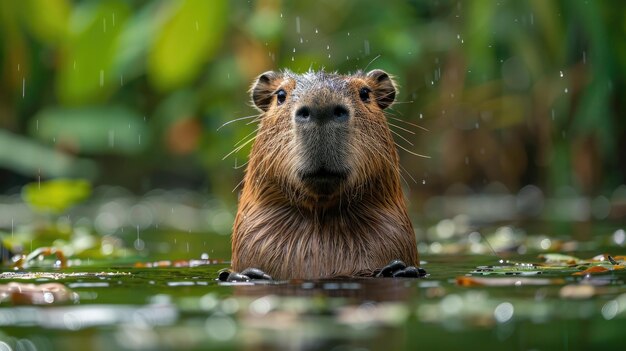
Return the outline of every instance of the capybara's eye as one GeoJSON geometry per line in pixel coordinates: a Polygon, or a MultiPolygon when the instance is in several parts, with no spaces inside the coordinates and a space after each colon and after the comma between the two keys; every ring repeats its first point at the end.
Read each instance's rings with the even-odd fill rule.
{"type": "Polygon", "coordinates": [[[278,105],[282,105],[285,101],[287,96],[287,93],[282,89],[281,89],[276,92],[277,97],[277,101],[278,105]]]}
{"type": "Polygon", "coordinates": [[[365,87],[364,87],[360,89],[359,93],[360,99],[364,102],[369,102],[370,100],[370,94],[371,90],[369,88],[365,87]]]}

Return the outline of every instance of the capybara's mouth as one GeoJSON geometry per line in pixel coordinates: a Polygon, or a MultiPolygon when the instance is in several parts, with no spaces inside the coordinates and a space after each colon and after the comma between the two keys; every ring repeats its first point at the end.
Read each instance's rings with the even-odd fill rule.
{"type": "Polygon", "coordinates": [[[348,178],[347,172],[331,170],[324,168],[320,168],[316,170],[308,172],[302,172],[300,175],[301,180],[313,191],[320,194],[330,194],[334,192],[342,182],[348,178]]]}

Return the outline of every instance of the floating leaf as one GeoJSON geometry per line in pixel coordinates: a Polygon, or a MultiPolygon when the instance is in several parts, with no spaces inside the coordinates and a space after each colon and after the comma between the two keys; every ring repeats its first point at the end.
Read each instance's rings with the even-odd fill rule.
{"type": "Polygon", "coordinates": [[[588,268],[583,271],[573,273],[572,275],[578,275],[576,276],[591,274],[605,273],[611,271],[616,270],[620,270],[625,268],[625,266],[618,265],[604,266],[600,265],[596,265],[588,268]]]}
{"type": "Polygon", "coordinates": [[[534,285],[557,285],[566,283],[563,279],[526,278],[497,278],[477,277],[461,276],[456,278],[457,285],[468,287],[477,286],[511,286],[534,285]]]}
{"type": "Polygon", "coordinates": [[[45,305],[63,303],[77,303],[80,297],[70,289],[59,283],[49,283],[38,285],[12,282],[5,285],[0,285],[0,302],[8,300],[14,304],[21,305],[45,305]]]}
{"type": "Polygon", "coordinates": [[[555,253],[548,253],[550,254],[545,254],[539,255],[539,258],[544,260],[547,263],[556,263],[575,264],[581,262],[581,260],[577,258],[572,256],[555,253]]]}
{"type": "Polygon", "coordinates": [[[22,191],[22,195],[25,201],[37,211],[57,213],[58,214],[64,212],[65,210],[90,196],[91,192],[91,184],[84,180],[58,179],[37,183],[32,183],[25,185],[22,191]]]}
{"type": "Polygon", "coordinates": [[[561,288],[559,292],[559,296],[563,298],[576,299],[586,299],[591,297],[596,294],[596,288],[591,285],[583,284],[585,285],[567,285],[561,288]]]}

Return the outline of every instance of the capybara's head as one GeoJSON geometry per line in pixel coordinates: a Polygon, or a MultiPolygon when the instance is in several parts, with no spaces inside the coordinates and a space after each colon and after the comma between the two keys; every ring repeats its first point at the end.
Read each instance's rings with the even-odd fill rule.
{"type": "Polygon", "coordinates": [[[389,75],[381,70],[374,70],[367,73],[360,72],[350,75],[311,71],[303,74],[288,72],[267,72],[260,75],[251,89],[253,103],[261,111],[260,124],[248,167],[250,180],[256,183],[247,186],[262,186],[264,182],[269,182],[279,187],[286,197],[300,207],[329,207],[359,197],[363,191],[384,191],[386,186],[396,189],[399,181],[398,156],[383,110],[389,107],[394,101],[396,93],[395,84],[389,75]]]}

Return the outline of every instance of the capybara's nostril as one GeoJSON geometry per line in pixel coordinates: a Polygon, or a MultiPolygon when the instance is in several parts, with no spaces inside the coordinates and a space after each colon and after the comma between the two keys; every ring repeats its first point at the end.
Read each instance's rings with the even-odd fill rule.
{"type": "Polygon", "coordinates": [[[310,109],[306,106],[304,106],[299,108],[296,112],[295,117],[297,122],[305,122],[309,121],[311,117],[311,113],[310,109]]]}
{"type": "Polygon", "coordinates": [[[334,108],[333,112],[333,116],[335,121],[342,122],[347,121],[349,117],[349,113],[347,109],[343,106],[339,105],[334,108]]]}

